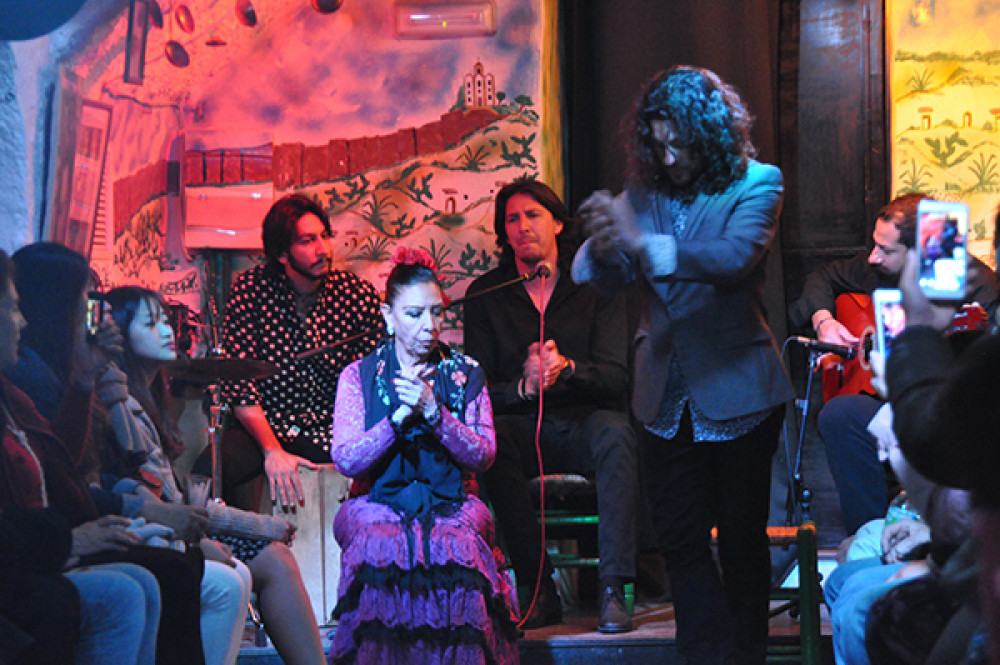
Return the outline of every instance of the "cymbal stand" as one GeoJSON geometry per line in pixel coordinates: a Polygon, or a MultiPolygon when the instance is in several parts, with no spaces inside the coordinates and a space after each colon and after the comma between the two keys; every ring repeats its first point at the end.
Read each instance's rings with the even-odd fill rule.
{"type": "Polygon", "coordinates": [[[221,439],[225,421],[229,407],[221,401],[221,387],[217,382],[208,386],[208,391],[211,398],[208,410],[209,424],[207,430],[212,462],[212,481],[211,490],[212,500],[221,501],[221,491],[222,487],[221,470],[222,465],[221,454],[221,439]]]}
{"type": "MultiPolygon", "coordinates": [[[[222,468],[221,439],[229,407],[221,401],[221,386],[216,381],[208,386],[209,401],[207,411],[209,422],[207,430],[212,462],[212,475],[211,494],[213,500],[220,502],[222,494],[222,481],[221,474],[222,468]]],[[[218,287],[220,268],[222,264],[222,256],[210,252],[206,257],[205,267],[207,288],[205,293],[207,314],[205,331],[209,337],[207,344],[209,357],[222,357],[223,351],[221,346],[219,330],[221,323],[218,305],[218,287]]]]}

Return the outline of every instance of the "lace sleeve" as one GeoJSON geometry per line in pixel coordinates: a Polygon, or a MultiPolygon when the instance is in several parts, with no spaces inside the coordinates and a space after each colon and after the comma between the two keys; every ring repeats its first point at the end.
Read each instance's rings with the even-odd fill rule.
{"type": "Polygon", "coordinates": [[[360,360],[348,366],[339,376],[335,405],[331,451],[331,459],[341,473],[350,477],[355,477],[364,473],[392,446],[395,436],[388,418],[384,418],[368,431],[364,430],[364,399],[360,377],[360,360]]]}
{"type": "Polygon", "coordinates": [[[493,463],[496,451],[496,444],[491,405],[487,389],[485,386],[473,401],[467,406],[464,423],[442,408],[442,417],[436,429],[442,443],[452,454],[459,465],[477,471],[484,471],[493,463]]]}

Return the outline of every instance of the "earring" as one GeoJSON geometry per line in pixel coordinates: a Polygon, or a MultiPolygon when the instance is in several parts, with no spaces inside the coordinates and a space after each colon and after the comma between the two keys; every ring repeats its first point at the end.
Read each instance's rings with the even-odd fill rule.
{"type": "Polygon", "coordinates": [[[392,325],[387,323],[386,325],[386,329],[387,333],[390,337],[394,335],[394,330],[392,326],[392,325]]]}

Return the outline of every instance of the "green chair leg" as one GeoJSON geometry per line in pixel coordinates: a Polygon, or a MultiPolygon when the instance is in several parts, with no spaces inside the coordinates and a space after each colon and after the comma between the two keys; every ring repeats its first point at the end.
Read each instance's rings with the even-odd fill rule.
{"type": "Polygon", "coordinates": [[[815,528],[804,525],[798,529],[797,536],[799,567],[800,640],[801,644],[803,665],[822,665],[820,617],[820,583],[817,560],[817,548],[815,528]]]}
{"type": "Polygon", "coordinates": [[[624,584],[625,608],[629,615],[634,616],[635,610],[635,586],[632,582],[624,584]]]}

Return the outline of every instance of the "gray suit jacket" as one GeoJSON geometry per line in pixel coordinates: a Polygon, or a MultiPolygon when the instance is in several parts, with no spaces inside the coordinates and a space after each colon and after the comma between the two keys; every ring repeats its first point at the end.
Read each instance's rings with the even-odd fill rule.
{"type": "Polygon", "coordinates": [[[643,257],[623,252],[614,264],[596,262],[589,254],[589,242],[582,247],[574,265],[574,279],[582,278],[613,290],[639,278],[644,302],[636,339],[633,407],[636,417],[648,424],[656,416],[666,383],[671,357],[675,352],[693,400],[710,419],[723,420],[760,411],[791,399],[794,394],[766,319],[762,297],[766,256],[776,231],[783,190],[781,172],[775,167],[751,161],[745,176],[718,195],[699,195],[690,206],[684,234],[674,239],[669,202],[661,195],[644,190],[629,190],[628,196],[640,228],[661,251],[647,251],[643,257]],[[675,253],[676,263],[669,275],[646,257],[664,253],[675,253]]]}

